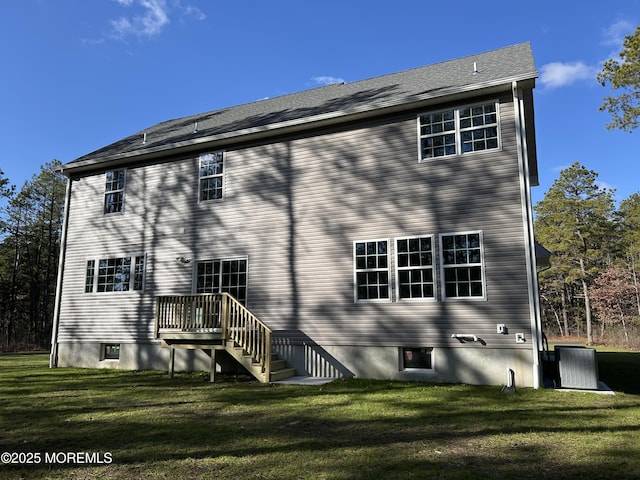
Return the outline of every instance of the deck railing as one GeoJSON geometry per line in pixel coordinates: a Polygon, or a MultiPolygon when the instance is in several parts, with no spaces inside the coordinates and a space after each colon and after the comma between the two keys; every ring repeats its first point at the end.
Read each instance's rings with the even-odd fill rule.
{"type": "Polygon", "coordinates": [[[156,300],[156,316],[155,335],[157,339],[161,333],[179,332],[183,333],[220,332],[221,340],[231,348],[240,348],[253,358],[254,362],[259,363],[267,381],[271,367],[271,329],[249,310],[228,293],[218,294],[199,294],[159,296],[156,300]]]}
{"type": "Polygon", "coordinates": [[[174,295],[157,297],[156,302],[156,338],[160,330],[201,331],[213,330],[221,328],[221,299],[220,295],[205,294],[194,294],[190,295],[174,295]]]}

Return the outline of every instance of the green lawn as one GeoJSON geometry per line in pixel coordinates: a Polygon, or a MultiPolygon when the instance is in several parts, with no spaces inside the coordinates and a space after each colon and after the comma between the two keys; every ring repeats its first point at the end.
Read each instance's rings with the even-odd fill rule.
{"type": "Polygon", "coordinates": [[[573,478],[640,479],[640,396],[638,392],[640,353],[609,352],[600,366],[600,379],[616,371],[616,354],[634,376],[617,378],[610,383],[619,391],[614,395],[546,390],[518,389],[515,394],[501,393],[500,388],[358,380],[340,380],[324,386],[275,386],[229,377],[216,384],[207,383],[207,374],[178,374],[170,381],[164,372],[132,372],[108,370],[47,369],[47,354],[0,355],[0,452],[11,452],[16,460],[41,459],[37,465],[0,465],[0,478],[114,478],[176,479],[187,478],[235,479],[348,479],[417,478],[462,479],[500,478],[509,479],[573,478]]]}

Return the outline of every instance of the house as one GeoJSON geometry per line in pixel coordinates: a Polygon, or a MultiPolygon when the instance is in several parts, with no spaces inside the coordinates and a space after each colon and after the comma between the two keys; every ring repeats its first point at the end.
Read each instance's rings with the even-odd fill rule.
{"type": "Polygon", "coordinates": [[[69,178],[51,357],[52,366],[106,367],[132,369],[209,369],[220,371],[241,364],[264,382],[290,375],[369,378],[500,385],[513,375],[517,386],[540,386],[541,333],[530,188],[538,184],[533,97],[536,71],[529,43],[523,43],[467,57],[361,81],[333,85],[163,122],[65,164],[61,170],[69,178]]]}

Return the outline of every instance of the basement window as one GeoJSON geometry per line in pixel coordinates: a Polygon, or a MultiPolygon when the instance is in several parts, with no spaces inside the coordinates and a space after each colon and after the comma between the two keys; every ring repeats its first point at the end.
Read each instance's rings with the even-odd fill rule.
{"type": "Polygon", "coordinates": [[[112,343],[108,344],[103,344],[102,354],[103,360],[119,360],[120,356],[120,344],[115,344],[112,343]]]}
{"type": "Polygon", "coordinates": [[[415,348],[402,348],[401,367],[402,370],[409,369],[416,369],[431,370],[433,369],[432,362],[432,356],[433,348],[425,347],[415,348]]]}

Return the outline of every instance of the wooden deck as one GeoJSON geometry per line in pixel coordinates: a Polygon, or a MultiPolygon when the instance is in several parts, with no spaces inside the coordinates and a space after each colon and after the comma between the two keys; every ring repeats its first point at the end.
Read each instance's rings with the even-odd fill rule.
{"type": "Polygon", "coordinates": [[[161,339],[164,346],[170,348],[169,376],[173,376],[175,352],[176,348],[211,350],[211,380],[215,382],[216,360],[216,351],[224,350],[261,382],[267,383],[295,375],[295,369],[287,368],[284,361],[274,359],[271,350],[272,330],[232,296],[226,293],[219,294],[198,294],[161,296],[156,298],[155,338],[161,339]]]}

